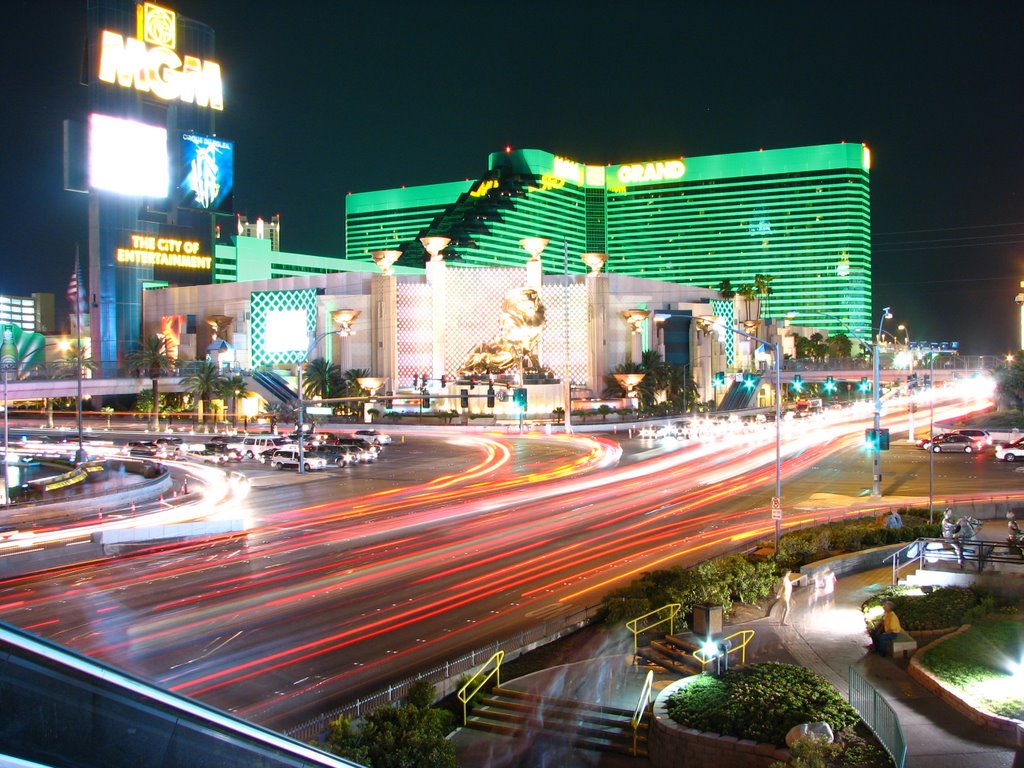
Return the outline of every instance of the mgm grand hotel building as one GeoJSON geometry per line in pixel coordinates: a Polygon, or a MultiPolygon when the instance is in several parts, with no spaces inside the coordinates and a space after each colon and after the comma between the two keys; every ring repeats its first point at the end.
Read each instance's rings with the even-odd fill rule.
{"type": "Polygon", "coordinates": [[[421,266],[430,258],[419,241],[425,234],[451,238],[443,256],[448,262],[468,266],[519,266],[532,257],[519,245],[524,238],[542,238],[551,241],[540,255],[544,273],[586,272],[580,253],[606,253],[604,272],[709,288],[729,279],[733,289],[754,284],[756,275],[770,276],[769,293],[760,297],[761,318],[796,318],[795,324],[854,335],[870,326],[871,290],[869,174],[870,152],[864,144],[837,144],[609,165],[589,165],[539,150],[508,150],[491,154],[486,171],[479,179],[353,194],[346,197],[346,258],[365,261],[376,250],[399,249],[403,266],[421,266]]]}

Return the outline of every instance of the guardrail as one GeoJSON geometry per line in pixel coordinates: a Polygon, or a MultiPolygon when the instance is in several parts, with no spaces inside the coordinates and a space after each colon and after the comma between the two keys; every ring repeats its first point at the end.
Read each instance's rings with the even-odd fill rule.
{"type": "Polygon", "coordinates": [[[637,755],[638,741],[638,732],[644,716],[649,710],[653,699],[652,695],[653,683],[653,670],[648,670],[644,684],[632,717],[633,740],[632,753],[635,757],[637,755]]]}
{"type": "Polygon", "coordinates": [[[972,564],[977,573],[981,573],[986,565],[997,563],[1020,564],[1024,563],[1024,544],[973,539],[959,541],[943,538],[918,538],[885,558],[892,561],[892,585],[898,584],[900,571],[914,565],[923,571],[928,565],[940,562],[956,562],[961,568],[968,563],[972,564]]]}
{"type": "Polygon", "coordinates": [[[669,634],[673,634],[674,619],[681,610],[681,604],[675,603],[673,604],[668,604],[627,622],[626,627],[633,633],[633,651],[635,656],[638,649],[638,636],[643,632],[666,623],[669,623],[669,634]],[[641,627],[640,622],[652,616],[662,616],[658,620],[647,624],[641,627]],[[662,614],[667,611],[667,615],[662,614]]]}
{"type": "Polygon", "coordinates": [[[484,685],[493,678],[496,680],[496,685],[500,686],[500,668],[505,652],[500,650],[493,654],[478,672],[456,693],[463,707],[463,726],[468,723],[468,702],[477,695],[484,685]],[[493,665],[493,669],[489,669],[493,665]]]}
{"type": "Polygon", "coordinates": [[[745,664],[745,649],[755,635],[755,631],[747,629],[739,631],[717,641],[709,641],[715,645],[715,653],[705,652],[703,647],[691,653],[701,664],[702,672],[706,665],[712,661],[735,651],[741,651],[741,664],[745,664]],[[735,645],[729,641],[737,637],[741,637],[740,643],[735,645]]]}
{"type": "Polygon", "coordinates": [[[907,750],[906,743],[898,717],[886,699],[851,665],[848,669],[849,702],[857,711],[865,723],[875,734],[895,763],[895,768],[904,768],[907,750]]]}

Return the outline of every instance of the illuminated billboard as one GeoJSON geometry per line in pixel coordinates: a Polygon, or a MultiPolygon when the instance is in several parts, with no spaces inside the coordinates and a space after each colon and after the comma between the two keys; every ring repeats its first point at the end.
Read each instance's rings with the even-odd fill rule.
{"type": "Polygon", "coordinates": [[[181,162],[178,187],[178,206],[216,213],[233,214],[233,142],[186,132],[181,138],[181,162]]]}
{"type": "Polygon", "coordinates": [[[89,119],[89,183],[91,188],[126,195],[151,198],[167,198],[169,188],[169,162],[166,128],[99,114],[90,114],[89,119]]]}
{"type": "Polygon", "coordinates": [[[254,366],[302,362],[306,357],[309,343],[315,332],[317,296],[324,289],[300,289],[296,290],[252,292],[250,299],[250,362],[254,366]]]}
{"type": "Polygon", "coordinates": [[[149,94],[166,101],[175,100],[223,111],[223,85],[219,63],[203,60],[193,55],[177,53],[177,13],[148,2],[137,6],[137,37],[126,36],[114,31],[104,30],[99,41],[100,52],[97,76],[100,81],[149,94]]]}
{"type": "Polygon", "coordinates": [[[181,338],[183,330],[186,326],[186,319],[184,315],[176,314],[161,317],[161,327],[160,331],[157,335],[163,340],[166,354],[171,361],[177,361],[181,344],[181,338]]]}

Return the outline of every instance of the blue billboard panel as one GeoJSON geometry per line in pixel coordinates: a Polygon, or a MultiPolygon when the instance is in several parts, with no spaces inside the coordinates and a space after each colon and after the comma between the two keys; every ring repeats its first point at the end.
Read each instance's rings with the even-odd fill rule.
{"type": "Polygon", "coordinates": [[[179,175],[179,207],[216,213],[228,214],[233,213],[233,159],[234,147],[233,142],[186,132],[182,135],[181,150],[181,171],[179,175]]]}

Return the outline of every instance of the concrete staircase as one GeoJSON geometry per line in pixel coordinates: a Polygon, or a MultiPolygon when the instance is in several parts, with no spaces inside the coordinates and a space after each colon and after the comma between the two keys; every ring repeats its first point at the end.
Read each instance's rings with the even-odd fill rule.
{"type": "MultiPolygon", "coordinates": [[[[498,687],[476,705],[467,722],[467,727],[516,738],[540,734],[551,740],[563,740],[574,748],[634,755],[633,711],[551,697],[498,687]]],[[[636,753],[638,762],[647,755],[647,723],[650,713],[646,713],[636,732],[636,753]]]]}
{"type": "Polygon", "coordinates": [[[691,632],[664,635],[662,639],[650,641],[649,645],[638,648],[636,654],[637,661],[655,665],[682,676],[698,674],[702,671],[701,664],[692,654],[701,647],[703,640],[691,632]]]}

